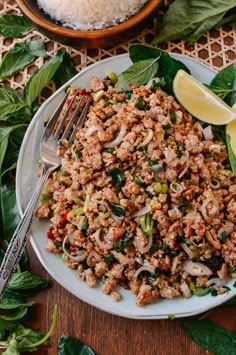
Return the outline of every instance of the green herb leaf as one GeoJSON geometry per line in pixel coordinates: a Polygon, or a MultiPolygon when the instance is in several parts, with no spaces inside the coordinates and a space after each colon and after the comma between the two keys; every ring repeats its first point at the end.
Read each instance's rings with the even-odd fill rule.
{"type": "Polygon", "coordinates": [[[95,354],[91,348],[87,345],[78,339],[68,336],[63,335],[58,339],[57,350],[57,354],[60,355],[95,355],[95,354]]]}
{"type": "Polygon", "coordinates": [[[16,203],[15,188],[16,187],[12,184],[8,184],[10,185],[5,185],[1,186],[0,191],[0,201],[1,213],[1,217],[2,227],[1,225],[2,233],[2,237],[7,240],[9,241],[11,238],[16,228],[17,224],[19,220],[19,215],[16,203]]]}
{"type": "Polygon", "coordinates": [[[19,307],[19,308],[12,312],[10,313],[12,314],[6,315],[0,315],[0,319],[5,320],[13,321],[18,320],[24,317],[27,313],[28,309],[25,307],[19,307]]]}
{"type": "Polygon", "coordinates": [[[46,57],[47,55],[46,50],[45,52],[44,44],[42,40],[37,40],[33,41],[30,41],[15,43],[14,48],[10,49],[4,57],[0,65],[0,81],[12,75],[20,70],[32,62],[35,58],[40,57],[46,57]]]}
{"type": "Polygon", "coordinates": [[[0,126],[0,153],[1,151],[0,158],[0,173],[1,175],[2,166],[3,162],[6,152],[8,144],[9,137],[12,132],[18,128],[23,126],[25,125],[17,125],[13,126],[0,126]]]}
{"type": "Polygon", "coordinates": [[[114,202],[108,201],[110,202],[108,202],[111,207],[113,213],[117,216],[125,216],[126,212],[125,214],[125,209],[123,208],[118,204],[114,202]]]}
{"type": "Polygon", "coordinates": [[[4,86],[6,87],[0,87],[0,119],[1,119],[10,114],[18,112],[20,110],[26,106],[26,104],[22,97],[19,95],[17,91],[10,88],[10,87],[4,86]]]}
{"type": "Polygon", "coordinates": [[[121,188],[125,183],[125,176],[121,169],[114,167],[108,173],[108,175],[112,177],[112,184],[116,187],[121,188]]]}
{"type": "Polygon", "coordinates": [[[157,62],[159,58],[154,58],[143,60],[133,64],[129,68],[119,75],[118,79],[117,90],[119,92],[126,91],[130,91],[131,89],[130,84],[132,84],[138,87],[139,86],[147,83],[150,79],[154,77],[157,72],[158,68],[158,62],[157,62]]]}
{"type": "Polygon", "coordinates": [[[37,292],[45,288],[49,285],[49,280],[38,275],[32,273],[28,271],[23,271],[25,272],[19,273],[17,272],[13,274],[8,285],[7,289],[11,291],[15,291],[20,292],[27,295],[32,293],[37,292]]]}
{"type": "Polygon", "coordinates": [[[24,302],[22,296],[17,293],[7,290],[6,291],[3,297],[0,301],[0,309],[11,310],[11,309],[15,309],[23,307],[30,307],[35,303],[34,301],[28,302],[24,302]]]}
{"type": "Polygon", "coordinates": [[[1,16],[0,17],[0,34],[4,37],[11,38],[15,38],[23,36],[25,34],[33,29],[33,27],[31,23],[23,16],[19,16],[11,14],[5,14],[1,16]]]}
{"type": "Polygon", "coordinates": [[[235,0],[228,0],[227,2],[219,0],[210,0],[206,1],[202,0],[176,0],[171,3],[163,18],[163,21],[159,27],[157,35],[153,40],[153,44],[160,43],[171,40],[187,39],[191,44],[216,25],[223,17],[227,11],[235,7],[235,0]]]}
{"type": "Polygon", "coordinates": [[[132,244],[132,242],[128,237],[128,233],[124,233],[124,235],[122,237],[119,242],[117,242],[114,244],[115,248],[118,252],[124,252],[124,250],[128,245],[132,244]]]}
{"type": "Polygon", "coordinates": [[[231,166],[231,168],[235,175],[236,175],[236,157],[231,147],[231,138],[229,134],[226,134],[226,142],[228,153],[229,159],[231,166]]]}
{"type": "Polygon", "coordinates": [[[52,79],[56,84],[57,88],[58,88],[68,81],[78,73],[77,69],[76,69],[73,61],[70,56],[67,52],[65,52],[63,57],[63,61],[59,68],[52,79]]]}
{"type": "Polygon", "coordinates": [[[233,106],[233,105],[236,101],[236,64],[232,64],[225,68],[220,71],[214,78],[211,82],[210,86],[210,90],[212,86],[213,87],[213,91],[219,96],[219,91],[222,96],[222,91],[224,94],[223,98],[221,95],[221,97],[229,106],[233,106]]]}
{"type": "Polygon", "coordinates": [[[35,100],[40,94],[43,89],[53,77],[62,63],[65,53],[65,51],[64,51],[59,50],[53,58],[48,61],[49,62],[44,63],[42,67],[36,70],[27,83],[24,89],[24,97],[27,104],[27,105],[31,107],[31,106],[35,100]]]}
{"type": "Polygon", "coordinates": [[[223,355],[225,354],[230,355],[234,355],[236,352],[236,334],[225,329],[208,320],[187,319],[182,322],[183,329],[184,329],[188,337],[201,346],[207,350],[217,355],[223,355]]]}
{"type": "Polygon", "coordinates": [[[153,58],[153,59],[158,58],[158,70],[155,76],[162,78],[162,89],[170,94],[173,94],[173,81],[175,77],[177,72],[181,69],[189,73],[190,73],[189,69],[180,61],[175,59],[170,55],[166,52],[158,48],[157,48],[136,43],[129,46],[129,55],[132,62],[137,63],[137,62],[153,58]]]}

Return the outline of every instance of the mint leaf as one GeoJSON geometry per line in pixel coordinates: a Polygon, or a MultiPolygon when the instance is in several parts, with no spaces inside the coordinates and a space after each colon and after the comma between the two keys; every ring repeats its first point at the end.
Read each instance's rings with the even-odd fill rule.
{"type": "Polygon", "coordinates": [[[47,55],[45,50],[44,45],[42,40],[37,40],[33,41],[28,41],[24,42],[16,43],[12,49],[10,49],[4,57],[0,65],[0,81],[12,75],[20,70],[32,62],[35,58],[40,57],[46,57],[47,55]]]}
{"type": "Polygon", "coordinates": [[[19,16],[11,14],[5,14],[1,16],[0,17],[0,34],[4,37],[11,38],[15,38],[23,36],[25,34],[33,29],[33,27],[31,23],[23,16],[19,16]]]}

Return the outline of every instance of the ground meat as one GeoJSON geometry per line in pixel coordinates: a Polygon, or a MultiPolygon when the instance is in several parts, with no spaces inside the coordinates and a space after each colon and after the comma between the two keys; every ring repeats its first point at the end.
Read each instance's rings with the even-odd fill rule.
{"type": "MultiPolygon", "coordinates": [[[[169,299],[183,295],[182,286],[184,282],[192,294],[193,287],[214,287],[218,294],[226,291],[224,287],[209,286],[209,277],[218,277],[225,280],[236,275],[236,232],[233,227],[236,220],[236,179],[229,166],[229,162],[225,145],[214,136],[212,140],[205,140],[202,125],[180,106],[172,96],[167,95],[159,88],[152,89],[147,86],[133,87],[131,93],[117,93],[110,81],[92,77],[91,88],[86,90],[86,97],[91,99],[90,107],[82,129],[78,130],[74,142],[63,140],[58,152],[62,157],[62,166],[49,177],[44,189],[42,199],[35,213],[38,219],[50,218],[50,225],[47,235],[48,239],[47,251],[63,255],[63,259],[69,268],[78,270],[78,278],[86,282],[89,287],[94,287],[98,278],[103,281],[102,291],[116,301],[121,300],[121,294],[114,288],[123,287],[136,296],[136,306],[143,306],[148,303],[154,303],[160,297],[169,299]],[[203,276],[200,271],[191,276],[184,268],[188,259],[210,266],[211,276],[203,276]],[[176,113],[176,120],[171,119],[172,113],[176,113]]],[[[72,87],[63,111],[67,109],[70,100],[78,88],[72,87]]],[[[74,110],[81,96],[79,89],[72,110],[74,110]]]]}

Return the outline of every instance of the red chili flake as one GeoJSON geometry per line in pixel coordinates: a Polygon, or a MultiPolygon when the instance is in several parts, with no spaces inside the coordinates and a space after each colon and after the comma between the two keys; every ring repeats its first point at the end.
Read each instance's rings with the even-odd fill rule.
{"type": "Polygon", "coordinates": [[[86,94],[86,89],[81,89],[78,93],[80,94],[78,95],[82,95],[86,94]]]}
{"type": "Polygon", "coordinates": [[[129,84],[129,85],[133,90],[138,89],[136,88],[138,87],[133,84],[129,84]]]}
{"type": "Polygon", "coordinates": [[[64,220],[67,221],[68,214],[70,213],[70,210],[67,210],[63,215],[64,220]]]}
{"type": "Polygon", "coordinates": [[[122,237],[123,235],[122,231],[121,233],[120,231],[117,235],[117,237],[122,237]]]}
{"type": "Polygon", "coordinates": [[[51,240],[54,240],[55,238],[53,233],[49,230],[47,233],[47,238],[51,240]]]}
{"type": "Polygon", "coordinates": [[[70,98],[67,99],[66,102],[68,106],[69,106],[72,100],[71,96],[70,98]]]}

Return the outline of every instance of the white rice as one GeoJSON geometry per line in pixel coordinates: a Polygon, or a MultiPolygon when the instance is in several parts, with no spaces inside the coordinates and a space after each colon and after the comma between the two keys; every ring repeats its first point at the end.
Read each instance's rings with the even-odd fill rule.
{"type": "Polygon", "coordinates": [[[117,24],[123,22],[138,12],[148,0],[37,0],[40,7],[53,19],[61,22],[64,26],[81,30],[87,30],[100,29],[116,25],[117,24]]]}

